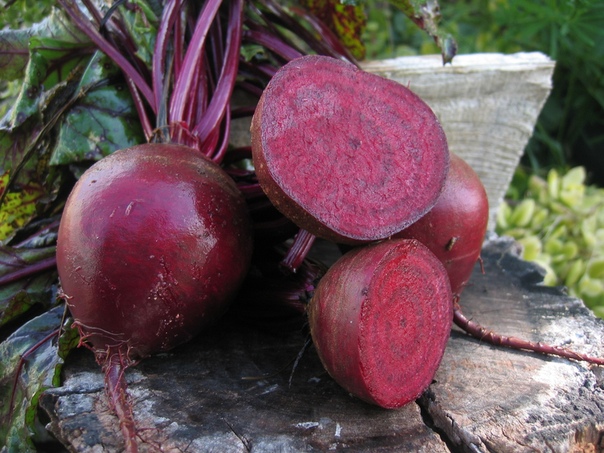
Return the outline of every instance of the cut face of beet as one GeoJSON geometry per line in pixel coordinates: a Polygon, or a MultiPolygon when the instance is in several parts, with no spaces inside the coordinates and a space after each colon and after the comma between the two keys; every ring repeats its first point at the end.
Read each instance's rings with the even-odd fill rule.
{"type": "Polygon", "coordinates": [[[383,239],[403,229],[424,215],[435,203],[442,190],[449,166],[449,155],[445,135],[436,117],[428,105],[410,90],[398,83],[363,71],[349,63],[325,56],[306,56],[294,60],[281,68],[272,79],[264,91],[253,118],[251,130],[254,165],[261,186],[276,207],[298,225],[318,236],[338,242],[354,244],[383,239]]]}
{"type": "Polygon", "coordinates": [[[363,400],[387,408],[400,407],[417,398],[430,384],[442,358],[450,332],[453,316],[452,296],[446,271],[438,259],[422,244],[414,240],[398,239],[353,249],[334,264],[320,281],[308,309],[312,337],[320,358],[327,371],[343,388],[363,400]]]}

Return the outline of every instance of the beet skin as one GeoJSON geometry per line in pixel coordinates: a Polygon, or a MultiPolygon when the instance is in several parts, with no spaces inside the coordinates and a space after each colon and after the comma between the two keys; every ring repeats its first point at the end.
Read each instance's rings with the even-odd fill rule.
{"type": "Polygon", "coordinates": [[[417,239],[429,248],[443,263],[448,273],[453,293],[459,295],[469,280],[479,258],[488,224],[489,210],[487,194],[481,180],[469,164],[460,157],[452,153],[450,169],[443,192],[435,205],[426,215],[394,237],[417,239]]]}
{"type": "Polygon", "coordinates": [[[347,391],[365,401],[387,408],[400,407],[417,398],[430,384],[442,358],[452,325],[453,313],[452,296],[447,275],[442,263],[421,243],[415,240],[397,239],[356,248],[343,255],[327,272],[320,281],[308,308],[309,321],[313,341],[323,364],[331,376],[347,391]]]}
{"type": "Polygon", "coordinates": [[[260,185],[276,207],[300,227],[315,235],[341,243],[356,244],[384,239],[400,231],[424,215],[435,203],[443,187],[449,164],[449,155],[445,135],[435,115],[425,102],[401,84],[361,70],[350,63],[324,56],[304,56],[284,65],[273,77],[263,92],[252,121],[251,132],[253,160],[260,185]]]}
{"type": "Polygon", "coordinates": [[[234,183],[217,165],[197,152],[180,145],[145,144],[116,152],[96,163],[82,175],[68,198],[60,225],[57,250],[57,261],[60,279],[66,302],[84,338],[94,349],[100,362],[110,347],[123,355],[123,365],[156,352],[167,350],[190,339],[225,312],[248,269],[252,251],[251,229],[244,200],[234,183]]]}

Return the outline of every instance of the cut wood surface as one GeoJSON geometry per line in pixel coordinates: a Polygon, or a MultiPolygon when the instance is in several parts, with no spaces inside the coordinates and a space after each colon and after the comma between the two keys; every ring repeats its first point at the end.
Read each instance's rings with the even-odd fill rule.
{"type": "MultiPolygon", "coordinates": [[[[312,346],[305,351],[292,373],[293,365],[309,336],[300,331],[281,335],[259,331],[227,317],[217,327],[174,351],[149,358],[126,372],[143,451],[234,452],[320,451],[473,452],[602,452],[604,433],[604,369],[567,360],[489,346],[454,329],[442,363],[430,389],[416,402],[397,410],[380,409],[357,400],[339,388],[323,370],[312,346]]],[[[501,333],[544,341],[600,356],[604,353],[604,322],[594,317],[581,301],[567,296],[560,290],[541,286],[541,269],[518,258],[517,244],[510,239],[492,237],[483,248],[484,274],[478,265],[461,302],[467,315],[501,333]]],[[[80,350],[66,363],[64,386],[44,393],[40,404],[50,419],[48,429],[73,452],[116,452],[123,448],[118,423],[108,407],[103,390],[103,378],[90,351],[80,350]]],[[[319,242],[313,252],[331,263],[338,253],[329,243],[319,242]]]]}

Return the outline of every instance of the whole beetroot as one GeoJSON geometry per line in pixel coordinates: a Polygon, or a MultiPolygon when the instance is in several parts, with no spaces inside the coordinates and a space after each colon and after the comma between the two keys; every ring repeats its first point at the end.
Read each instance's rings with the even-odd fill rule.
{"type": "Polygon", "coordinates": [[[488,224],[489,209],[486,191],[479,177],[469,164],[460,157],[452,153],[450,168],[443,191],[433,208],[420,219],[392,237],[417,239],[429,248],[444,265],[448,273],[453,293],[459,295],[467,283],[479,258],[488,224]]]}
{"type": "Polygon", "coordinates": [[[430,384],[442,358],[452,325],[453,313],[453,302],[447,274],[441,262],[422,244],[416,240],[396,239],[356,248],[343,255],[327,272],[320,281],[308,306],[308,315],[313,341],[323,365],[334,380],[350,393],[367,402],[387,408],[401,407],[417,398],[430,384]]]}
{"type": "Polygon", "coordinates": [[[216,164],[196,151],[184,146],[164,144],[144,144],[116,152],[93,165],[79,178],[66,203],[58,234],[57,265],[64,298],[85,343],[90,346],[104,370],[108,394],[122,425],[128,450],[136,452],[134,424],[126,396],[122,370],[148,355],[170,349],[192,338],[205,326],[216,321],[225,311],[247,272],[252,252],[251,228],[244,200],[231,178],[216,164]]]}
{"type": "Polygon", "coordinates": [[[109,345],[127,347],[129,359],[134,360],[172,347],[190,339],[205,325],[214,321],[224,312],[248,269],[252,247],[249,221],[244,201],[230,178],[214,163],[184,146],[160,144],[145,144],[117,152],[93,165],[79,180],[68,199],[59,229],[57,259],[61,282],[71,312],[87,340],[102,354],[109,345]]]}

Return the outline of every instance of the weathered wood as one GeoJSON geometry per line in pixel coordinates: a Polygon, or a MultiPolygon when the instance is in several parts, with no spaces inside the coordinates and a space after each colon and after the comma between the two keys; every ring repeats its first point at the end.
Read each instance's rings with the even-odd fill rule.
{"type": "MultiPolygon", "coordinates": [[[[392,412],[367,405],[346,394],[325,374],[312,347],[303,354],[289,384],[292,365],[307,338],[301,331],[279,336],[226,320],[213,330],[173,352],[149,358],[127,372],[144,451],[251,451],[255,452],[351,450],[357,452],[391,451],[410,452],[480,451],[515,452],[529,451],[590,452],[602,451],[604,434],[604,386],[602,368],[534,354],[488,346],[454,329],[441,366],[429,391],[416,403],[392,412]]],[[[595,318],[581,301],[565,296],[560,290],[541,286],[542,271],[518,258],[515,242],[495,237],[487,242],[483,251],[484,273],[477,267],[461,302],[468,315],[502,333],[563,345],[596,355],[604,352],[604,322],[595,318]]],[[[50,417],[49,430],[75,452],[119,451],[122,444],[116,419],[108,409],[101,375],[89,351],[80,351],[66,364],[64,386],[44,393],[40,404],[50,417]]],[[[337,255],[329,243],[319,242],[315,252],[331,261],[337,255]]]]}
{"type": "MultiPolygon", "coordinates": [[[[452,444],[464,451],[522,452],[527,451],[578,452],[599,452],[604,448],[604,368],[526,352],[508,350],[487,345],[468,337],[455,328],[433,385],[420,401],[437,427],[443,431],[452,444]]],[[[488,243],[484,263],[484,275],[477,270],[472,277],[471,286],[463,294],[461,305],[468,316],[500,333],[567,347],[599,357],[604,354],[604,322],[593,315],[580,300],[567,297],[558,289],[541,285],[543,274],[540,268],[519,260],[516,243],[509,239],[500,239],[488,243]]]]}
{"type": "Polygon", "coordinates": [[[472,166],[485,185],[490,205],[490,229],[494,229],[496,213],[534,128],[535,123],[552,86],[551,78],[555,63],[542,53],[536,53],[496,54],[498,53],[458,55],[450,65],[443,66],[441,55],[404,57],[368,62],[362,66],[365,70],[387,77],[407,86],[422,98],[435,112],[445,130],[450,150],[458,154],[472,166]]]}

